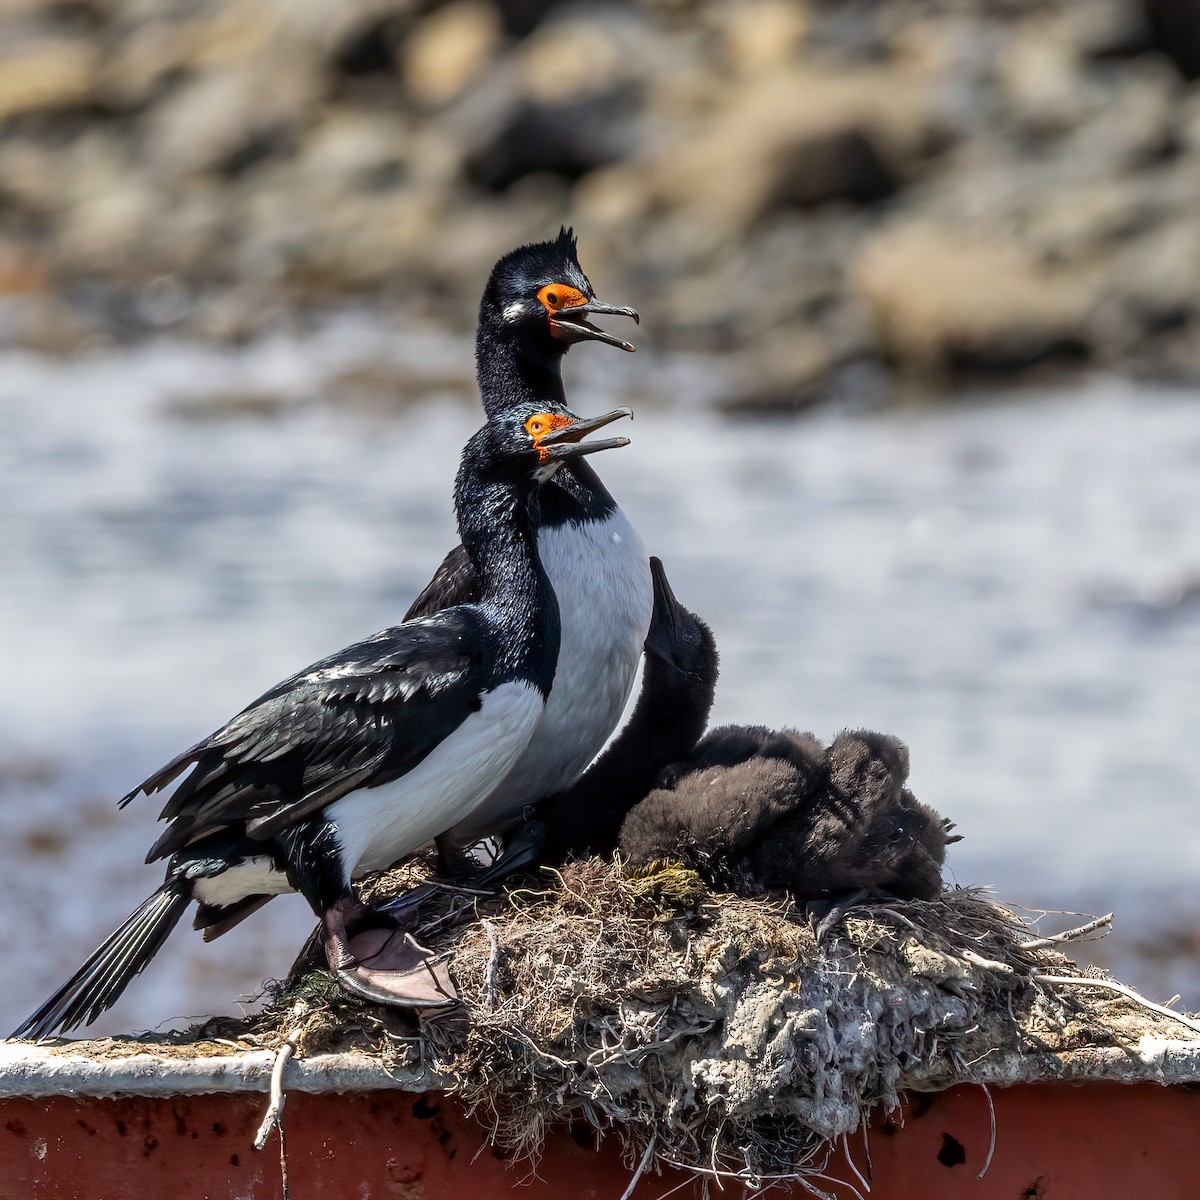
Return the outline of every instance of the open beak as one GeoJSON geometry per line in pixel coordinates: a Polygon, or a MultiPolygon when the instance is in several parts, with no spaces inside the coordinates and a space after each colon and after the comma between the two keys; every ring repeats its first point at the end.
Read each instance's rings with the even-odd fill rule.
{"type": "Polygon", "coordinates": [[[584,419],[552,431],[540,439],[538,448],[543,451],[543,462],[560,462],[605,449],[622,447],[629,444],[629,438],[612,438],[586,442],[582,440],[590,433],[622,418],[633,417],[632,409],[622,407],[596,418],[584,419]]]}
{"type": "Polygon", "coordinates": [[[608,305],[593,299],[582,304],[560,309],[552,314],[550,324],[555,335],[571,343],[587,340],[596,340],[615,346],[629,352],[635,352],[635,346],[593,325],[587,318],[592,315],[613,315],[629,317],[640,324],[640,316],[634,308],[608,305]]]}

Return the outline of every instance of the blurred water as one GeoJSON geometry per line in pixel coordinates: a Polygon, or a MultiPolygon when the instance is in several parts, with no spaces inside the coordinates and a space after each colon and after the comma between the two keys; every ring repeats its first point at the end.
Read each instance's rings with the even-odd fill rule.
{"type": "MultiPolygon", "coordinates": [[[[1192,818],[1200,779],[1200,396],[1099,380],[1066,392],[928,411],[864,415],[830,412],[785,422],[719,419],[702,403],[722,381],[712,364],[610,355],[590,348],[569,361],[568,388],[582,413],[633,400],[632,446],[597,462],[688,603],[711,622],[723,654],[716,719],[796,724],[827,736],[846,726],[878,726],[909,742],[916,794],[956,820],[967,839],[951,850],[953,879],[994,885],[1005,900],[1039,907],[1119,911],[1118,930],[1102,948],[1134,984],[1200,1001],[1200,976],[1190,956],[1199,912],[1200,824],[1192,818]]],[[[394,411],[339,405],[327,381],[364,356],[425,363],[470,363],[467,345],[350,320],[229,352],[168,343],[65,362],[5,353],[0,365],[0,958],[8,967],[0,1025],[11,1028],[162,876],[140,860],[155,835],[152,800],[117,814],[114,798],[289,671],[397,619],[454,538],[448,493],[459,449],[480,415],[455,389],[394,411]],[[196,419],[214,392],[276,397],[223,419],[196,419]]],[[[312,921],[303,902],[287,896],[211,947],[182,931],[98,1030],[153,1026],[176,1016],[235,1010],[235,997],[286,968],[312,921]]]]}

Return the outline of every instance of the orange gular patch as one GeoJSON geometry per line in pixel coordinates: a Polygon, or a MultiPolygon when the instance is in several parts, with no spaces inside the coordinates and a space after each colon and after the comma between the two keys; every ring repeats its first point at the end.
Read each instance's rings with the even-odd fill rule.
{"type": "Polygon", "coordinates": [[[552,431],[574,424],[572,419],[561,414],[551,413],[536,413],[525,422],[525,428],[538,448],[539,462],[545,462],[548,456],[548,451],[540,447],[541,440],[552,431]]]}

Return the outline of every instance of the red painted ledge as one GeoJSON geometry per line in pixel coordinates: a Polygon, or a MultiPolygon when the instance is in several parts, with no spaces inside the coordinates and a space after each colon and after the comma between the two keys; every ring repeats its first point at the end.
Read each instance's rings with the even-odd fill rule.
{"type": "MultiPolygon", "coordinates": [[[[1195,1151],[1200,1141],[1200,1092],[1189,1087],[1098,1082],[1083,1084],[1043,1083],[990,1089],[996,1128],[994,1155],[983,1180],[978,1178],[988,1154],[992,1128],[987,1095],[979,1085],[959,1085],[943,1093],[911,1095],[901,1110],[848,1139],[853,1170],[840,1149],[827,1164],[825,1189],[840,1200],[866,1193],[855,1173],[869,1179],[871,1200],[1125,1200],[1196,1200],[1200,1193],[1195,1151]]],[[[283,1200],[277,1138],[259,1153],[251,1145],[265,1106],[265,1097],[252,1094],[139,1097],[13,1097],[0,1100],[0,1200],[283,1200]]],[[[291,1200],[483,1200],[513,1193],[528,1200],[619,1200],[632,1176],[611,1137],[596,1151],[586,1133],[561,1132],[551,1139],[535,1174],[490,1149],[483,1134],[451,1100],[432,1092],[418,1094],[389,1090],[347,1094],[291,1094],[285,1111],[291,1200]]],[[[634,1200],[654,1200],[684,1181],[684,1176],[643,1176],[634,1200]]],[[[700,1188],[690,1183],[675,1196],[700,1196],[700,1188]]]]}

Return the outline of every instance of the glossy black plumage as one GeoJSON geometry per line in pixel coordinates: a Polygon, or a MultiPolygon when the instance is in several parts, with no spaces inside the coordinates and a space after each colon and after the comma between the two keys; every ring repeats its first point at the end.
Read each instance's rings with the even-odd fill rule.
{"type": "Polygon", "coordinates": [[[269,839],[360,786],[377,786],[408,772],[478,707],[480,694],[496,673],[488,626],[472,609],[461,606],[383,631],[313,665],[275,686],[216,732],[181,755],[120,801],[123,806],[140,793],[156,793],[190,767],[195,767],[174,792],[159,816],[171,823],[147,856],[147,862],[167,856],[233,823],[242,823],[252,838],[269,839]]]}
{"type": "MultiPolygon", "coordinates": [[[[544,312],[532,305],[516,322],[504,316],[518,297],[532,295],[541,284],[560,281],[573,286],[593,301],[595,292],[579,264],[574,233],[564,227],[556,239],[522,246],[502,257],[493,267],[481,301],[476,331],[476,367],[485,410],[490,417],[522,403],[566,404],[560,364],[571,343],[550,335],[544,312]]],[[[605,518],[617,508],[614,500],[589,464],[579,461],[563,467],[542,491],[542,521],[545,526],[605,518]]],[[[473,602],[479,593],[475,571],[460,545],[451,550],[408,610],[406,620],[456,604],[473,602]]]]}
{"type": "Polygon", "coordinates": [[[458,544],[448,553],[430,581],[415,598],[405,615],[405,620],[409,621],[457,604],[474,603],[478,595],[478,582],[475,570],[462,546],[458,544]]]}

